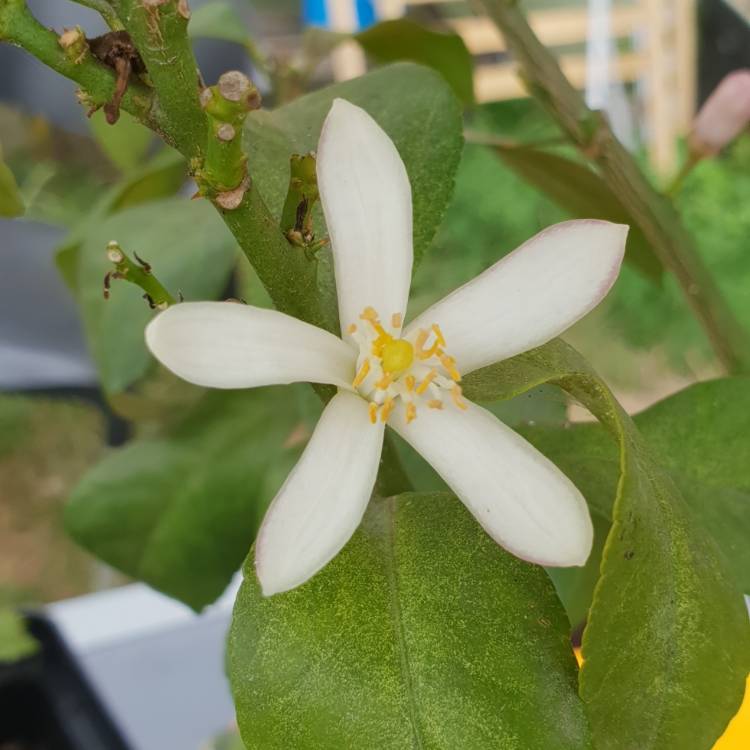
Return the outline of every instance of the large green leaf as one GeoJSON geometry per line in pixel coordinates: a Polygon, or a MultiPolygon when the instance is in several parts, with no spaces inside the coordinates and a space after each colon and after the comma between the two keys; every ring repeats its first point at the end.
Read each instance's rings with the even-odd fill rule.
{"type": "Polygon", "coordinates": [[[472,58],[462,38],[454,32],[432,30],[408,18],[401,18],[384,21],[356,34],[354,38],[372,58],[381,63],[387,63],[399,61],[409,61],[425,65],[434,69],[442,75],[449,84],[458,98],[466,105],[471,105],[474,101],[473,76],[473,65],[472,58]]]}
{"type": "Polygon", "coordinates": [[[750,631],[745,603],[714,541],[690,511],[667,470],[656,463],[639,432],[606,388],[576,352],[559,340],[468,376],[464,385],[467,396],[479,400],[511,397],[543,383],[556,383],[585,405],[618,441],[620,478],[612,514],[613,525],[604,550],[601,572],[583,641],[585,662],[581,676],[581,695],[586,702],[597,748],[608,750],[703,750],[711,747],[741,703],[750,660],[750,631]]]}
{"type": "MultiPolygon", "coordinates": [[[[695,517],[713,536],[727,559],[741,589],[750,594],[750,467],[746,458],[750,453],[750,378],[739,377],[696,384],[662,401],[633,418],[661,465],[668,469],[695,517]]],[[[584,492],[592,508],[604,517],[611,519],[619,474],[619,459],[617,447],[602,427],[595,424],[578,424],[565,429],[525,428],[524,434],[571,477],[584,492]]]]}
{"type": "Polygon", "coordinates": [[[288,445],[290,435],[301,422],[295,396],[286,388],[209,392],[182,422],[160,436],[135,441],[114,451],[85,475],[72,494],[65,516],[66,526],[73,538],[103,561],[198,609],[215,600],[240,566],[252,542],[266,506],[285,477],[299,451],[299,443],[288,445]]]}
{"type": "Polygon", "coordinates": [[[514,171],[523,179],[538,189],[575,218],[593,218],[631,225],[627,241],[626,258],[647,277],[657,281],[661,279],[663,268],[655,253],[641,230],[609,186],[592,170],[565,157],[531,147],[510,147],[496,146],[495,150],[506,165],[514,171]]]}
{"type": "Polygon", "coordinates": [[[104,389],[112,394],[122,391],[145,374],[152,360],[145,345],[144,328],[152,315],[138,288],[125,282],[114,282],[110,300],[104,300],[102,281],[104,274],[113,268],[104,251],[109,240],[117,240],[128,253],[136,253],[150,263],[162,283],[176,295],[181,291],[188,300],[212,299],[224,289],[235,260],[235,242],[211,206],[205,202],[172,199],[144,204],[118,212],[89,227],[76,264],[78,299],[82,309],[87,337],[104,389]]]}
{"type": "Polygon", "coordinates": [[[446,493],[401,495],[387,500],[374,500],[360,529],[336,559],[304,586],[286,594],[263,599],[249,560],[235,609],[229,642],[229,672],[242,736],[248,750],[355,748],[365,750],[516,748],[526,750],[584,750],[590,746],[588,729],[576,691],[576,670],[568,637],[568,623],[544,571],[514,558],[493,543],[457,499],[446,493]]]}
{"type": "Polygon", "coordinates": [[[252,174],[260,192],[274,215],[280,216],[288,185],[290,154],[315,151],[322,124],[335,97],[341,97],[366,109],[392,138],[405,164],[411,182],[414,205],[414,252],[417,263],[433,237],[452,194],[454,177],[460,157],[463,142],[460,104],[439,74],[418,65],[403,63],[383,68],[360,78],[326,87],[271,112],[253,112],[248,119],[247,145],[252,174]]]}

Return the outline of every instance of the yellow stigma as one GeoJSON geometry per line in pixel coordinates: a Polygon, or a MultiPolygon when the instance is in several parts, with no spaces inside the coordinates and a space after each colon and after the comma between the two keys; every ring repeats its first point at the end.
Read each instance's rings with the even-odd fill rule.
{"type": "Polygon", "coordinates": [[[382,351],[382,368],[385,373],[395,374],[407,370],[411,365],[414,359],[414,348],[409,342],[402,339],[391,339],[384,344],[382,351]]]}

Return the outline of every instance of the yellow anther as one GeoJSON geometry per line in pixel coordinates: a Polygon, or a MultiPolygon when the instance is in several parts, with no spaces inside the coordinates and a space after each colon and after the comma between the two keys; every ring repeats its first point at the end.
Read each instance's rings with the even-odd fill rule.
{"type": "Polygon", "coordinates": [[[361,320],[374,321],[378,322],[378,315],[375,309],[370,306],[366,306],[360,316],[361,320]]]}
{"type": "Polygon", "coordinates": [[[357,330],[357,326],[355,323],[351,323],[347,328],[347,332],[350,334],[354,334],[357,330]]]}
{"type": "Polygon", "coordinates": [[[384,402],[381,409],[380,413],[380,417],[382,422],[386,422],[392,412],[395,408],[395,400],[391,397],[387,397],[384,402]]]}
{"type": "Polygon", "coordinates": [[[440,354],[439,357],[441,363],[448,372],[452,380],[458,383],[461,379],[461,376],[455,365],[456,360],[452,357],[444,354],[440,354]]]}
{"type": "Polygon", "coordinates": [[[432,399],[434,400],[429,400],[427,403],[428,407],[432,409],[443,409],[443,403],[441,400],[437,399],[432,399]]]}
{"type": "Polygon", "coordinates": [[[446,342],[439,325],[435,323],[431,327],[434,334],[435,334],[438,345],[442,347],[446,346],[446,342]]]}
{"type": "Polygon", "coordinates": [[[356,388],[362,384],[370,371],[370,362],[368,358],[365,358],[363,362],[352,383],[352,386],[356,388]]]}
{"type": "Polygon", "coordinates": [[[451,396],[454,404],[459,408],[463,410],[467,410],[468,406],[462,398],[462,389],[458,384],[454,384],[451,390],[451,396]]]}
{"type": "Polygon", "coordinates": [[[373,307],[367,306],[360,315],[360,319],[367,321],[379,336],[380,337],[390,338],[390,337],[383,328],[381,324],[377,313],[373,307]]]}
{"type": "Polygon", "coordinates": [[[370,422],[373,424],[376,424],[377,418],[378,405],[374,402],[370,402],[368,408],[370,422]]]}
{"type": "Polygon", "coordinates": [[[391,373],[385,372],[381,379],[376,382],[375,385],[376,389],[385,390],[389,387],[393,380],[393,374],[391,373]]]}
{"type": "Polygon", "coordinates": [[[415,403],[409,402],[406,407],[406,419],[407,425],[416,418],[417,414],[415,403]]]}
{"type": "Polygon", "coordinates": [[[438,374],[436,370],[432,369],[425,377],[420,384],[416,389],[416,393],[420,395],[426,391],[430,384],[438,374]]]}
{"type": "Polygon", "coordinates": [[[408,341],[401,339],[391,339],[382,347],[382,366],[385,373],[399,373],[408,369],[412,364],[414,357],[414,348],[408,341]]]}
{"type": "Polygon", "coordinates": [[[402,324],[402,313],[394,313],[391,318],[391,323],[392,327],[396,329],[401,328],[402,324]]]}
{"type": "Polygon", "coordinates": [[[406,386],[407,392],[411,393],[414,391],[416,380],[414,376],[410,374],[405,377],[404,380],[406,386]]]}
{"type": "Polygon", "coordinates": [[[424,348],[430,333],[430,331],[421,328],[415,341],[415,346],[417,357],[421,360],[425,360],[440,353],[441,353],[438,337],[428,349],[424,348]]]}

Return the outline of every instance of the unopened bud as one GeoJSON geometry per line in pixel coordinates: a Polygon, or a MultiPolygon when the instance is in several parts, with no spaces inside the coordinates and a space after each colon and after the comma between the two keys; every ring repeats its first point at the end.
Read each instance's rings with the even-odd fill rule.
{"type": "Polygon", "coordinates": [[[716,155],[731,142],[747,127],[750,120],[750,68],[732,72],[725,77],[714,90],[703,105],[695,118],[692,131],[688,137],[688,143],[691,154],[696,158],[716,155]]]}

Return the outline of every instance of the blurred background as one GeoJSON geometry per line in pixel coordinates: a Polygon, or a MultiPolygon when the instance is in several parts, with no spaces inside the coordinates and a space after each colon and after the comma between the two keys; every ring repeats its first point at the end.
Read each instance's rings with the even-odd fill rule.
{"type": "MultiPolygon", "coordinates": [[[[67,260],[96,222],[121,209],[167,196],[190,196],[183,165],[125,115],[114,129],[107,127],[100,112],[88,119],[72,84],[19,49],[0,44],[0,146],[27,209],[22,219],[0,219],[0,606],[52,604],[49,612],[99,693],[122,741],[137,750],[180,750],[212,746],[210,738],[232,724],[232,707],[222,672],[223,639],[231,607],[232,591],[200,617],[142,585],[128,585],[129,578],[91,557],[68,538],[62,524],[64,502],[84,472],[134,434],[148,434],[153,401],[184,403],[175,383],[156,383],[158,396],[115,384],[103,367],[102,349],[128,357],[126,343],[98,330],[73,292],[67,260]],[[101,198],[113,196],[103,214],[101,198]]],[[[204,79],[211,84],[227,68],[247,71],[272,106],[332,81],[356,76],[384,61],[398,59],[401,51],[310,32],[313,27],[349,34],[386,19],[406,17],[460,36],[473,62],[473,83],[464,103],[467,140],[453,198],[428,258],[416,275],[410,312],[416,312],[487,267],[543,227],[577,214],[559,195],[570,175],[545,183],[545,164],[518,163],[511,146],[522,142],[548,145],[550,153],[575,157],[555,126],[525,94],[498,31],[463,2],[424,0],[242,0],[191,0],[195,49],[204,79]]],[[[705,159],[680,178],[687,157],[686,142],[696,111],[727,73],[750,66],[749,0],[589,0],[532,0],[523,4],[540,39],[559,54],[565,72],[594,108],[606,111],[617,133],[658,187],[669,188],[704,258],[741,321],[750,326],[750,139],[745,133],[716,158],[705,159]]],[[[687,384],[721,372],[677,285],[650,264],[627,264],[608,301],[566,336],[593,362],[629,411],[636,412],[687,384]]],[[[58,31],[80,25],[90,38],[107,30],[98,14],[74,3],[30,0],[29,6],[40,21],[58,31]]],[[[257,280],[243,266],[215,289],[267,305],[257,280]]],[[[538,395],[531,420],[586,417],[552,392],[538,395]]]]}

